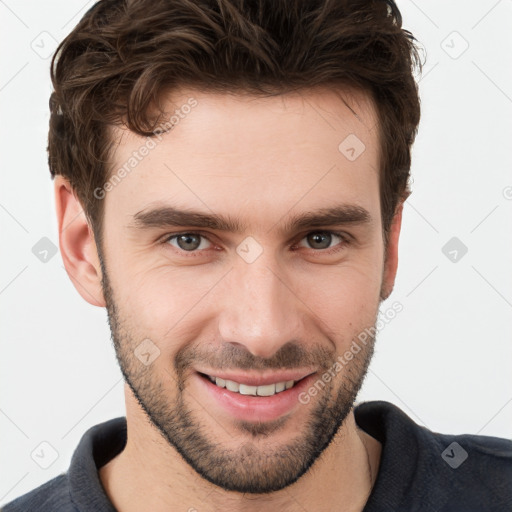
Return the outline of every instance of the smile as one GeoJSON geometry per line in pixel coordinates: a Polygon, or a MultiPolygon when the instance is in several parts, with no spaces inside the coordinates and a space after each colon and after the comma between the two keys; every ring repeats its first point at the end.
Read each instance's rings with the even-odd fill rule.
{"type": "Polygon", "coordinates": [[[296,381],[292,380],[257,386],[248,385],[229,380],[207,375],[210,380],[220,388],[225,388],[232,392],[238,393],[243,395],[262,396],[272,396],[293,387],[296,381]]]}

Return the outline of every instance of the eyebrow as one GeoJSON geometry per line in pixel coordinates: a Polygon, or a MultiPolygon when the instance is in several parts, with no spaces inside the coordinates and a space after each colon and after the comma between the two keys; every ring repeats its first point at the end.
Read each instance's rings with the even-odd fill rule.
{"type": "MultiPolygon", "coordinates": [[[[181,227],[206,228],[221,231],[242,234],[246,228],[237,217],[206,213],[199,211],[179,209],[171,206],[156,206],[136,213],[128,227],[137,230],[156,228],[181,227]]],[[[355,225],[372,224],[371,214],[364,208],[358,205],[348,204],[343,204],[332,207],[328,207],[292,216],[280,230],[283,234],[309,228],[319,227],[329,225],[355,225]]]]}

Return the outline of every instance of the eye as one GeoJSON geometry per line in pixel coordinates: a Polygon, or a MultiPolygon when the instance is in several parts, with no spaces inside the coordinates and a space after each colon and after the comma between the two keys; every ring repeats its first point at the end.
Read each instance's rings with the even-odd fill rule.
{"type": "MultiPolygon", "coordinates": [[[[348,237],[342,233],[335,232],[329,231],[316,231],[310,233],[301,240],[301,243],[304,239],[306,241],[310,248],[320,250],[333,249],[340,245],[339,250],[349,243],[348,237]],[[330,245],[337,241],[333,246],[330,245]]],[[[299,246],[303,246],[300,242],[299,246]]]]}
{"type": "MultiPolygon", "coordinates": [[[[307,243],[306,247],[313,249],[317,252],[333,253],[343,249],[350,243],[349,236],[343,233],[328,231],[315,231],[309,233],[301,239],[298,245],[304,247],[303,240],[307,243]]],[[[177,252],[198,253],[202,250],[206,250],[211,248],[212,244],[206,236],[200,233],[188,232],[168,235],[162,240],[162,243],[171,245],[179,251],[177,252]]]]}
{"type": "Polygon", "coordinates": [[[193,252],[197,250],[210,248],[209,247],[210,242],[202,235],[198,233],[182,233],[169,236],[163,240],[163,243],[168,243],[172,245],[178,249],[188,252],[193,252]]]}

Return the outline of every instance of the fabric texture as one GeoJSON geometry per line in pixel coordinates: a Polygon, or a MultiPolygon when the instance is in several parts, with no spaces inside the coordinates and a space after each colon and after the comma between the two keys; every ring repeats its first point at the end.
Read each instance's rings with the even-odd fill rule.
{"type": "MultiPolygon", "coordinates": [[[[451,435],[436,433],[418,425],[395,405],[381,400],[359,403],[355,409],[355,419],[359,427],[382,443],[380,466],[376,481],[363,512],[501,512],[512,511],[512,441],[496,437],[476,435],[451,435]]],[[[58,476],[2,507],[2,512],[116,512],[103,489],[97,470],[120,453],[126,444],[126,417],[119,417],[94,426],[85,432],[73,454],[68,471],[58,476]]]]}

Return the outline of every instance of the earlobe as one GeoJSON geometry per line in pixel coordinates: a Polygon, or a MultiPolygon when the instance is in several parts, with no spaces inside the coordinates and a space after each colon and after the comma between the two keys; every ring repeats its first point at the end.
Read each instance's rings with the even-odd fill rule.
{"type": "Polygon", "coordinates": [[[103,295],[101,283],[101,268],[93,232],[88,222],[82,207],[67,179],[58,175],[54,181],[55,202],[59,234],[59,245],[65,268],[73,284],[82,297],[92,305],[102,307],[106,305],[103,295]]]}
{"type": "Polygon", "coordinates": [[[402,218],[403,202],[401,202],[397,207],[390,228],[388,244],[385,257],[383,277],[383,281],[381,291],[381,301],[386,300],[393,291],[398,265],[398,249],[402,218]]]}

